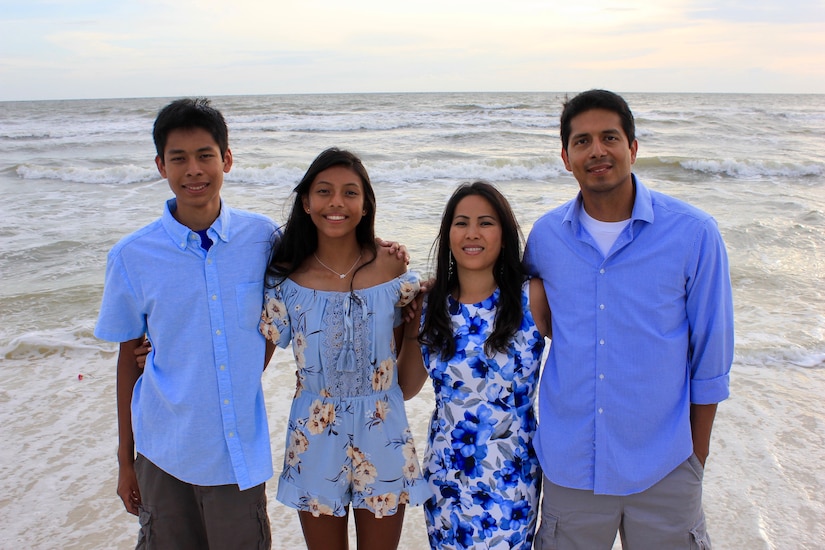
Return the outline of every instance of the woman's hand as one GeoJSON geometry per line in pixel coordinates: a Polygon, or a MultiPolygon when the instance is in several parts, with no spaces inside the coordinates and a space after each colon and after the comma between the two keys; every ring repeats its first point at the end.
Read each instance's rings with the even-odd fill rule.
{"type": "Polygon", "coordinates": [[[148,353],[152,350],[152,346],[148,339],[144,337],[143,343],[134,350],[135,359],[139,368],[141,369],[145,368],[145,365],[148,353]]]}

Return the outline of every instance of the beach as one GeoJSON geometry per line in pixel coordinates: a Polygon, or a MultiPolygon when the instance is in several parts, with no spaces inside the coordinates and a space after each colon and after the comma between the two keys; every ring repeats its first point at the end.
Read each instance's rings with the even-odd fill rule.
{"type": "MultiPolygon", "coordinates": [[[[155,114],[170,98],[0,102],[0,200],[5,207],[0,227],[0,432],[5,443],[0,450],[0,549],[123,549],[135,547],[138,520],[125,512],[116,493],[115,346],[92,336],[100,302],[107,251],[123,236],[158,217],[170,191],[155,169],[151,127],[155,114]]],[[[728,248],[734,292],[736,339],[730,398],[719,405],[705,477],[705,514],[716,550],[816,549],[825,547],[825,292],[825,95],[687,94],[626,94],[636,117],[639,152],[634,172],[651,188],[691,202],[716,217],[728,248]]],[[[446,199],[458,183],[484,178],[498,186],[514,205],[525,236],[540,214],[576,196],[577,183],[561,164],[557,122],[564,93],[447,93],[443,94],[366,94],[215,97],[213,102],[227,117],[235,165],[224,181],[225,203],[285,220],[291,191],[312,159],[327,146],[348,148],[362,156],[377,192],[377,234],[404,243],[411,253],[410,269],[430,273],[428,257],[446,199]]],[[[291,353],[279,349],[263,375],[276,475],[267,486],[274,548],[302,548],[303,540],[295,512],[274,500],[290,401],[296,384],[291,353]]],[[[423,456],[433,399],[428,383],[421,394],[406,404],[418,451],[423,456]]],[[[427,547],[422,509],[408,509],[400,549],[413,550],[427,547]]]]}

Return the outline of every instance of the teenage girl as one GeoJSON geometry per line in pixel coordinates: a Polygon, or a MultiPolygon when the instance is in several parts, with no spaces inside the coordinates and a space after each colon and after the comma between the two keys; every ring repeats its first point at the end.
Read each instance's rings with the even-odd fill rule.
{"type": "Polygon", "coordinates": [[[348,151],[332,148],[318,155],[295,190],[294,205],[267,270],[267,286],[260,330],[269,342],[285,348],[291,341],[297,367],[296,389],[290,413],[283,469],[277,491],[277,500],[297,510],[309,550],[347,549],[348,509],[353,508],[359,549],[395,549],[399,541],[406,504],[420,504],[431,496],[420,470],[396,374],[396,342],[402,343],[401,308],[412,300],[420,288],[417,275],[406,271],[406,263],[395,255],[376,253],[374,226],[376,203],[369,177],[360,159],[348,151]]]}

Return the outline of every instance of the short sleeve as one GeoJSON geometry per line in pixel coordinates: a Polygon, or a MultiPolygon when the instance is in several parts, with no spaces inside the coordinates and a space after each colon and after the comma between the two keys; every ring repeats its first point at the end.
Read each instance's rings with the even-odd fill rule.
{"type": "Polygon", "coordinates": [[[395,305],[398,307],[403,307],[409,304],[413,300],[420,290],[420,277],[415,271],[409,271],[400,276],[399,295],[398,301],[395,305]]]}
{"type": "Polygon", "coordinates": [[[261,333],[267,340],[280,347],[285,348],[291,340],[291,330],[286,306],[282,298],[279,285],[278,287],[270,288],[265,289],[263,309],[261,315],[261,320],[259,324],[259,329],[261,333]]]}
{"type": "Polygon", "coordinates": [[[114,342],[123,342],[137,338],[143,335],[147,329],[145,317],[139,300],[134,289],[131,285],[122,261],[122,256],[111,251],[108,258],[102,303],[94,333],[97,338],[114,342]]]}
{"type": "Polygon", "coordinates": [[[395,305],[393,327],[397,327],[401,325],[403,321],[402,316],[402,308],[409,304],[413,300],[420,290],[420,280],[417,273],[411,271],[405,273],[399,277],[398,299],[395,305]]]}

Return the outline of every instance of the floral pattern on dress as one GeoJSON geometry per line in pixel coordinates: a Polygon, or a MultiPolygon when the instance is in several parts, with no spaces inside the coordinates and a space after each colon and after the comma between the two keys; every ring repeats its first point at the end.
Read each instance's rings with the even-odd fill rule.
{"type": "Polygon", "coordinates": [[[319,291],[301,286],[288,279],[266,290],[259,331],[270,341],[282,347],[292,344],[296,368],[296,386],[287,429],[283,468],[278,485],[277,499],[284,504],[316,515],[345,516],[348,506],[370,509],[377,518],[394,514],[401,504],[421,504],[432,495],[421,470],[404,408],[403,394],[398,386],[393,328],[400,323],[400,308],[414,298],[420,288],[417,275],[408,273],[386,283],[350,292],[319,291]]]}
{"type": "Polygon", "coordinates": [[[427,450],[424,461],[424,475],[436,496],[425,504],[425,515],[431,547],[440,549],[507,548],[527,549],[532,547],[538,512],[541,472],[531,441],[536,429],[534,401],[545,342],[534,322],[529,307],[529,282],[525,282],[522,291],[523,321],[505,353],[486,356],[484,343],[493,326],[499,294],[498,290],[488,299],[476,304],[461,304],[450,299],[452,324],[457,347],[455,355],[446,361],[426,347],[422,348],[426,367],[434,386],[436,406],[430,425],[427,450]]]}

